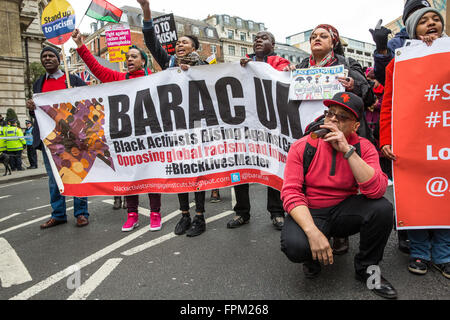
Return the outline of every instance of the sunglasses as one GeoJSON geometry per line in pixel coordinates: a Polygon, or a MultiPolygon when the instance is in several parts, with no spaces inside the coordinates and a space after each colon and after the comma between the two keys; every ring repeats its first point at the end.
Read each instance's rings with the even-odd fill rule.
{"type": "Polygon", "coordinates": [[[354,117],[348,116],[343,114],[339,114],[333,111],[325,110],[324,113],[325,117],[328,118],[332,118],[335,116],[338,121],[343,122],[350,120],[354,120],[354,117]]]}

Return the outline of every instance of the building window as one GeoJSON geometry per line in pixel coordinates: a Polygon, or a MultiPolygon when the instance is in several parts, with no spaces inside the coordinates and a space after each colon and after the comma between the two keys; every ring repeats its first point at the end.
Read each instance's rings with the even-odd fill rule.
{"type": "Polygon", "coordinates": [[[228,32],[228,39],[234,39],[234,31],[232,30],[228,30],[227,34],[228,32]]]}
{"type": "Polygon", "coordinates": [[[198,51],[202,51],[203,50],[203,46],[202,43],[199,43],[199,47],[198,51]]]}
{"type": "Polygon", "coordinates": [[[248,52],[247,48],[243,47],[241,49],[241,55],[242,57],[246,57],[248,52]]]}
{"type": "Polygon", "coordinates": [[[242,26],[242,20],[240,18],[236,18],[236,23],[237,27],[241,28],[242,26]]]}
{"type": "Polygon", "coordinates": [[[214,36],[214,32],[213,29],[208,28],[207,31],[207,36],[211,38],[215,37],[214,36]]]}
{"type": "Polygon", "coordinates": [[[240,40],[243,41],[247,41],[246,33],[241,32],[240,35],[240,40]]]}
{"type": "Polygon", "coordinates": [[[229,55],[234,56],[235,56],[235,47],[230,45],[229,47],[228,45],[228,51],[229,55]]]}
{"type": "Polygon", "coordinates": [[[217,52],[217,46],[213,45],[211,45],[211,50],[212,54],[216,54],[217,52]]]}
{"type": "Polygon", "coordinates": [[[252,21],[248,21],[248,26],[251,31],[254,27],[254,23],[252,21]]]}
{"type": "Polygon", "coordinates": [[[265,29],[265,27],[263,23],[262,23],[259,25],[260,31],[264,31],[265,29]]]}
{"type": "Polygon", "coordinates": [[[184,25],[179,23],[177,25],[177,32],[180,33],[184,33],[184,25]]]}
{"type": "Polygon", "coordinates": [[[192,29],[193,34],[195,35],[199,35],[200,31],[199,33],[199,28],[197,26],[193,26],[192,29]]]}
{"type": "Polygon", "coordinates": [[[225,15],[224,18],[224,23],[229,24],[230,22],[230,17],[225,15]]]}
{"type": "Polygon", "coordinates": [[[254,33],[252,36],[252,42],[255,42],[256,36],[254,33]]]}

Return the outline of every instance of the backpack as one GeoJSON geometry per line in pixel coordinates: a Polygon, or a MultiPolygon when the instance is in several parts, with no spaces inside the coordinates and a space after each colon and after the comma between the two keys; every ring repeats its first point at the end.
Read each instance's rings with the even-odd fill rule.
{"type": "MultiPolygon", "coordinates": [[[[324,124],[325,115],[322,115],[315,120],[306,127],[305,132],[303,136],[308,136],[307,140],[303,154],[303,177],[305,177],[314,158],[315,154],[317,150],[319,139],[315,139],[311,138],[310,133],[319,129],[320,129],[320,125],[324,124]]],[[[357,154],[361,157],[361,148],[359,140],[357,143],[353,145],[357,154]]],[[[303,183],[303,193],[306,194],[306,185],[307,184],[303,183]]]]}

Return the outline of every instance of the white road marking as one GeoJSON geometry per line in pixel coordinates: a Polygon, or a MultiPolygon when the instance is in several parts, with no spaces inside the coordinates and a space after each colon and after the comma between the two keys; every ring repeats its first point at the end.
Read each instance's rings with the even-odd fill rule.
{"type": "MultiPolygon", "coordinates": [[[[81,269],[91,264],[121,247],[127,244],[140,237],[151,230],[148,228],[142,228],[139,230],[135,231],[128,236],[114,243],[78,262],[76,265],[81,269]]],[[[30,298],[41,292],[63,279],[69,274],[72,269],[72,266],[70,266],[65,269],[51,276],[36,284],[8,300],[25,300],[30,298]]],[[[162,218],[162,223],[166,222],[170,219],[182,213],[178,210],[162,218]]]]}
{"type": "Polygon", "coordinates": [[[22,284],[27,282],[32,281],[32,279],[28,271],[15,251],[4,238],[0,238],[0,276],[1,284],[3,288],[7,288],[16,285],[22,284]]]}
{"type": "Polygon", "coordinates": [[[97,271],[81,286],[75,290],[75,292],[66,300],[86,300],[91,293],[110,275],[123,259],[124,258],[117,258],[113,259],[110,259],[97,271]]]}
{"type": "Polygon", "coordinates": [[[0,218],[0,222],[6,221],[7,220],[19,215],[23,213],[15,213],[13,214],[12,214],[8,216],[1,219],[0,218]]]}
{"type": "MultiPolygon", "coordinates": [[[[51,215],[47,215],[42,217],[29,221],[10,228],[6,229],[0,231],[0,235],[5,234],[5,233],[19,229],[43,220],[52,218],[51,217],[51,215]]],[[[70,207],[65,210],[68,211],[75,209],[74,208],[74,207],[70,207]]],[[[90,201],[88,201],[88,204],[93,203],[90,201]]]]}
{"type": "MultiPolygon", "coordinates": [[[[138,207],[138,213],[145,216],[149,218],[150,216],[151,211],[148,209],[142,207],[138,207]]],[[[112,200],[103,200],[102,202],[113,205],[114,203],[114,201],[112,200]]],[[[195,202],[191,202],[189,205],[191,209],[194,205],[195,207],[195,202]]],[[[162,217],[162,222],[166,221],[163,219],[167,219],[167,217],[162,217]]],[[[175,213],[170,213],[169,216],[173,214],[175,213]]],[[[172,218],[173,218],[172,216],[169,220],[172,218]]],[[[176,215],[180,213],[175,214],[176,215]]]]}
{"type": "Polygon", "coordinates": [[[232,206],[232,210],[235,206],[236,205],[236,201],[235,188],[234,187],[232,188],[231,189],[231,195],[232,200],[231,202],[232,206]]]}
{"type": "MultiPolygon", "coordinates": [[[[178,237],[173,232],[170,233],[158,238],[150,241],[131,249],[125,251],[120,254],[127,256],[130,256],[143,251],[154,246],[162,243],[175,237],[178,237]]],[[[206,223],[210,223],[217,220],[234,213],[234,211],[227,211],[222,213],[206,219],[206,223]]]]}
{"type": "Polygon", "coordinates": [[[1,185],[0,188],[1,190],[1,188],[5,188],[16,185],[27,183],[35,180],[25,180],[27,181],[23,181],[15,183],[5,185],[1,185]]]}
{"type": "Polygon", "coordinates": [[[3,199],[11,197],[11,195],[7,195],[3,196],[0,196],[0,199],[3,199]]]}

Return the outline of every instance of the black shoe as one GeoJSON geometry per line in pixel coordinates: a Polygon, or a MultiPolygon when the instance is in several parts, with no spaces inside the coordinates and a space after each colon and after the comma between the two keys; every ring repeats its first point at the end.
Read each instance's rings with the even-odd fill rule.
{"type": "Polygon", "coordinates": [[[192,222],[191,227],[187,232],[186,235],[189,237],[194,237],[199,235],[206,231],[206,224],[205,219],[203,215],[195,215],[195,216],[192,222]]]}
{"type": "Polygon", "coordinates": [[[427,273],[429,264],[429,261],[423,259],[417,258],[411,258],[408,267],[408,269],[411,273],[419,275],[423,275],[427,273]]]}
{"type": "Polygon", "coordinates": [[[227,224],[227,228],[237,228],[245,224],[249,223],[249,219],[245,220],[244,219],[242,216],[238,215],[235,215],[232,220],[230,220],[227,224]]]}
{"type": "Polygon", "coordinates": [[[272,219],[272,223],[277,230],[282,230],[282,229],[284,225],[284,218],[283,216],[280,216],[276,217],[272,219]]]}
{"type": "Polygon", "coordinates": [[[433,265],[438,271],[442,273],[443,276],[449,279],[450,279],[450,262],[446,262],[448,263],[438,264],[434,264],[433,262],[433,265]]]}
{"type": "Polygon", "coordinates": [[[219,190],[217,189],[215,189],[211,191],[210,202],[213,203],[217,203],[221,201],[220,196],[219,190]]]}
{"type": "Polygon", "coordinates": [[[332,246],[334,256],[335,255],[342,255],[348,252],[349,250],[349,238],[347,237],[341,238],[337,237],[333,237],[332,246]]]}
{"type": "Polygon", "coordinates": [[[317,278],[321,271],[321,267],[320,263],[316,260],[311,260],[313,261],[303,263],[303,270],[304,274],[307,279],[312,279],[317,278]]]}
{"type": "Polygon", "coordinates": [[[122,204],[121,197],[114,197],[114,203],[113,208],[114,210],[118,210],[122,208],[122,204]]]}
{"type": "MultiPolygon", "coordinates": [[[[396,290],[389,281],[387,281],[384,277],[380,275],[380,283],[378,288],[368,289],[370,290],[377,295],[387,299],[397,299],[397,292],[396,290]]],[[[367,274],[362,275],[358,273],[355,273],[355,276],[356,280],[363,282],[366,287],[367,287],[367,279],[369,278],[369,274],[365,273],[367,274]]]]}
{"type": "Polygon", "coordinates": [[[21,168],[17,169],[17,171],[25,171],[25,169],[24,168],[21,168]]]}
{"type": "Polygon", "coordinates": [[[191,219],[189,214],[182,214],[182,216],[175,228],[175,229],[174,233],[177,235],[183,235],[191,226],[191,219]]]}

